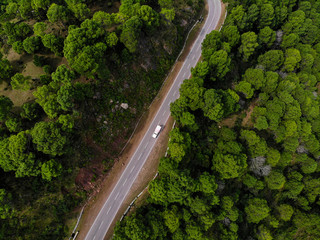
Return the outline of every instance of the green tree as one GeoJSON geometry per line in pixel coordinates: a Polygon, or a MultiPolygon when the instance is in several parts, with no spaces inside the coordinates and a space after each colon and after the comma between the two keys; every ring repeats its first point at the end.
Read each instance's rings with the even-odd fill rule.
{"type": "Polygon", "coordinates": [[[279,213],[279,215],[281,219],[281,220],[286,221],[290,221],[291,218],[294,212],[294,210],[291,205],[285,204],[281,204],[277,209],[279,213]]]}
{"type": "Polygon", "coordinates": [[[250,223],[258,223],[262,220],[269,216],[269,212],[272,210],[268,207],[267,201],[264,199],[256,198],[252,198],[250,199],[249,199],[246,207],[245,208],[245,212],[247,216],[247,221],[250,223]]]}
{"type": "Polygon", "coordinates": [[[23,42],[23,46],[26,53],[32,54],[39,50],[41,47],[41,41],[40,37],[34,36],[30,36],[32,37],[27,37],[23,42]]]}
{"type": "Polygon", "coordinates": [[[57,122],[60,124],[61,124],[61,129],[65,132],[71,132],[74,127],[75,123],[75,120],[73,116],[69,114],[65,114],[67,115],[60,115],[57,122]]]}
{"type": "Polygon", "coordinates": [[[238,92],[240,92],[244,94],[247,99],[253,98],[252,97],[254,93],[254,89],[253,89],[251,84],[245,81],[241,81],[235,86],[235,90],[238,92]]]}
{"type": "Polygon", "coordinates": [[[281,156],[279,151],[275,149],[272,148],[268,150],[267,157],[267,163],[271,165],[273,167],[275,167],[279,161],[281,156]]]}
{"type": "Polygon", "coordinates": [[[269,26],[267,26],[260,30],[260,31],[258,35],[258,40],[260,43],[261,44],[268,46],[266,47],[271,47],[275,41],[276,39],[276,32],[272,30],[269,26]]]}
{"type": "Polygon", "coordinates": [[[222,39],[230,44],[230,47],[232,47],[236,46],[239,42],[240,38],[240,34],[237,27],[233,25],[227,25],[221,29],[222,39]]]}
{"type": "Polygon", "coordinates": [[[253,32],[246,32],[241,35],[241,45],[239,49],[239,52],[242,54],[243,58],[244,61],[248,61],[250,57],[254,52],[255,50],[259,45],[257,42],[257,35],[253,32]]]}
{"type": "Polygon", "coordinates": [[[21,132],[16,135],[12,135],[8,138],[6,138],[0,142],[0,165],[5,172],[11,171],[15,171],[15,177],[36,176],[39,174],[39,164],[35,157],[35,154],[29,151],[28,148],[30,144],[29,141],[29,137],[26,132],[21,132]]]}
{"type": "Polygon", "coordinates": [[[275,17],[274,13],[274,9],[272,5],[273,4],[267,3],[262,5],[260,10],[259,27],[262,28],[266,27],[267,26],[271,26],[273,25],[274,17],[275,17]]]}
{"type": "Polygon", "coordinates": [[[33,27],[34,34],[37,36],[43,37],[46,34],[44,33],[47,29],[47,24],[43,22],[36,22],[33,27]]]}
{"type": "Polygon", "coordinates": [[[223,102],[222,97],[217,90],[213,89],[208,89],[204,94],[204,107],[202,108],[204,112],[204,116],[208,117],[211,120],[218,122],[223,118],[224,114],[224,106],[223,102]]]}
{"type": "Polygon", "coordinates": [[[53,122],[37,122],[31,132],[32,140],[35,145],[37,150],[49,155],[54,156],[58,155],[59,156],[63,155],[66,151],[66,146],[68,142],[68,141],[67,137],[62,134],[61,130],[57,124],[53,122]]]}
{"type": "Polygon", "coordinates": [[[0,95],[0,120],[2,121],[6,120],[13,106],[13,103],[10,98],[7,97],[2,95],[1,97],[0,95]]]}
{"type": "Polygon", "coordinates": [[[40,9],[46,10],[49,6],[51,2],[51,0],[32,0],[31,3],[32,8],[37,11],[40,9]]]}
{"type": "Polygon", "coordinates": [[[49,21],[52,23],[60,21],[64,23],[68,22],[69,18],[69,14],[67,9],[64,6],[53,3],[49,8],[47,12],[47,16],[49,21]]]}
{"type": "Polygon", "coordinates": [[[8,60],[6,59],[2,59],[2,55],[0,55],[1,56],[0,63],[0,80],[3,81],[1,80],[6,80],[10,79],[10,78],[12,75],[13,70],[12,66],[8,60]]]}
{"type": "Polygon", "coordinates": [[[193,68],[191,68],[191,72],[193,77],[196,77],[203,78],[203,79],[208,75],[209,71],[209,67],[208,62],[204,61],[200,61],[202,62],[198,62],[196,66],[193,68]]]}
{"type": "Polygon", "coordinates": [[[22,41],[17,41],[13,43],[12,46],[13,49],[16,53],[21,54],[22,54],[24,50],[23,43],[22,41]]]}
{"type": "Polygon", "coordinates": [[[75,4],[69,4],[68,6],[71,11],[72,11],[74,15],[78,20],[83,21],[88,18],[89,18],[90,12],[90,10],[85,3],[77,3],[75,4]]]}
{"type": "Polygon", "coordinates": [[[163,216],[165,224],[169,229],[170,232],[173,233],[179,228],[180,223],[179,214],[179,210],[177,206],[173,205],[171,209],[167,209],[163,212],[163,216]]]}
{"type": "MultiPolygon", "coordinates": [[[[248,17],[245,11],[243,6],[241,5],[239,5],[235,7],[231,10],[231,18],[232,18],[234,23],[237,25],[240,30],[242,30],[246,27],[248,19],[248,17]]],[[[254,20],[254,18],[256,15],[256,11],[252,8],[250,12],[251,14],[251,20],[254,20]]]]}
{"type": "Polygon", "coordinates": [[[245,72],[242,79],[247,82],[251,84],[254,88],[254,89],[258,90],[264,87],[266,79],[265,79],[264,75],[264,71],[261,69],[256,69],[248,68],[245,72]]]}
{"type": "Polygon", "coordinates": [[[30,89],[32,84],[30,81],[31,80],[29,76],[27,77],[23,76],[21,73],[17,73],[11,78],[11,82],[10,83],[13,89],[23,90],[25,91],[30,89]]]}
{"type": "Polygon", "coordinates": [[[53,34],[45,34],[42,38],[42,42],[45,47],[49,49],[58,56],[62,55],[63,43],[63,39],[62,37],[58,37],[53,34]]]}
{"type": "Polygon", "coordinates": [[[236,178],[241,176],[243,174],[247,167],[247,163],[246,162],[247,158],[245,154],[234,155],[232,154],[224,154],[220,153],[218,149],[213,157],[213,169],[219,173],[221,178],[224,179],[236,178]]]}
{"type": "Polygon", "coordinates": [[[57,93],[57,102],[61,105],[61,109],[65,111],[68,111],[72,109],[74,105],[73,101],[74,97],[74,89],[72,85],[70,84],[66,84],[62,86],[61,86],[57,93]]]}
{"type": "Polygon", "coordinates": [[[166,23],[167,24],[173,23],[171,22],[174,20],[175,16],[175,10],[173,9],[162,8],[160,14],[164,19],[166,23]]]}
{"type": "Polygon", "coordinates": [[[150,7],[151,6],[146,5],[142,5],[140,9],[138,10],[138,14],[139,18],[143,21],[146,27],[151,30],[159,26],[159,14],[150,7]]]}
{"type": "Polygon", "coordinates": [[[27,119],[31,121],[36,119],[40,117],[41,113],[41,107],[36,103],[24,103],[22,106],[22,112],[20,114],[21,117],[27,119]]]}
{"type": "Polygon", "coordinates": [[[134,16],[124,23],[120,37],[120,41],[126,46],[131,53],[135,52],[138,44],[140,32],[141,31],[142,23],[138,16],[134,16]]]}
{"type": "Polygon", "coordinates": [[[4,189],[0,189],[0,218],[3,219],[8,219],[13,217],[15,213],[15,211],[12,206],[12,195],[9,193],[4,189]]]}
{"type": "Polygon", "coordinates": [[[62,165],[53,159],[50,160],[45,162],[41,165],[41,170],[42,178],[48,181],[51,181],[51,179],[57,177],[61,174],[62,170],[62,165]]]}
{"type": "Polygon", "coordinates": [[[283,69],[288,72],[292,72],[293,71],[299,67],[299,63],[301,60],[301,56],[299,50],[291,48],[286,50],[285,59],[283,69]]]}
{"type": "Polygon", "coordinates": [[[52,73],[52,80],[53,80],[57,83],[63,83],[65,84],[70,83],[77,78],[75,72],[67,68],[66,65],[62,64],[57,67],[56,71],[52,73]]]}
{"type": "Polygon", "coordinates": [[[20,132],[22,129],[22,124],[21,119],[20,119],[16,117],[9,117],[5,122],[6,127],[7,127],[10,132],[20,132]]]}
{"type": "Polygon", "coordinates": [[[277,171],[275,171],[273,170],[269,175],[265,177],[265,180],[269,189],[274,190],[278,190],[284,187],[284,186],[286,179],[282,173],[277,171]]]}
{"type": "Polygon", "coordinates": [[[202,55],[205,61],[209,62],[210,59],[213,53],[217,51],[221,46],[222,43],[221,38],[221,33],[218,31],[212,31],[211,33],[207,34],[205,38],[202,43],[202,55]]]}
{"type": "Polygon", "coordinates": [[[230,68],[231,59],[229,57],[227,52],[223,50],[218,50],[211,55],[209,62],[209,66],[211,67],[211,71],[213,75],[219,79],[221,79],[229,72],[230,68]]]}
{"type": "Polygon", "coordinates": [[[268,122],[265,116],[259,116],[255,121],[254,127],[258,129],[258,130],[262,130],[267,129],[269,125],[268,126],[268,122]]]}
{"type": "Polygon", "coordinates": [[[292,48],[296,47],[296,46],[299,42],[300,40],[299,35],[298,35],[294,33],[291,33],[287,35],[284,35],[280,46],[284,49],[292,48]]]}

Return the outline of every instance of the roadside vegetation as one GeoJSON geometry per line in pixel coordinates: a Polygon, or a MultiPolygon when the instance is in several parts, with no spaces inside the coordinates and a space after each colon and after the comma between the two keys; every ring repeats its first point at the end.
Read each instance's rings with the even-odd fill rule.
{"type": "Polygon", "coordinates": [[[0,239],[65,239],[70,232],[67,220],[73,217],[73,212],[90,194],[96,180],[106,173],[129,137],[138,119],[147,108],[155,96],[181,48],[186,34],[203,7],[203,0],[158,0],[87,1],[81,0],[4,0],[0,4],[0,133],[0,239]]]}
{"type": "Polygon", "coordinates": [[[169,144],[168,155],[160,160],[159,176],[151,182],[149,189],[150,196],[144,205],[116,225],[114,240],[181,239],[207,240],[212,239],[256,239],[260,240],[283,239],[320,239],[320,160],[320,114],[319,110],[320,54],[320,1],[237,1],[229,0],[228,5],[228,15],[220,32],[214,31],[207,35],[202,45],[202,59],[192,71],[192,77],[185,80],[180,89],[180,96],[171,106],[171,114],[177,122],[176,128],[171,131],[169,144]]]}

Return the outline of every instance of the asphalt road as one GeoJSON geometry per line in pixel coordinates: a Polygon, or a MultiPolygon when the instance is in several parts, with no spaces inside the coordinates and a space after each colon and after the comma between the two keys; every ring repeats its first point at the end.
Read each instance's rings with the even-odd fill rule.
{"type": "Polygon", "coordinates": [[[179,88],[184,79],[191,77],[191,68],[195,66],[201,55],[201,44],[206,35],[216,28],[221,14],[221,4],[219,0],[208,0],[209,10],[207,19],[197,39],[193,45],[188,55],[175,80],[147,131],[131,159],[127,165],[116,185],[107,200],[103,206],[86,236],[85,240],[103,240],[121,205],[124,200],[148,157],[154,146],[157,140],[152,137],[153,132],[158,124],[165,125],[170,115],[170,103],[176,100],[179,96],[179,88]]]}

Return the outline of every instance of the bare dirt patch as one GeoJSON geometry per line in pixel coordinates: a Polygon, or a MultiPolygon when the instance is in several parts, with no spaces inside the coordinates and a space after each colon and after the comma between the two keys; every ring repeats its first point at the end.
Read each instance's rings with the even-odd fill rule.
{"type": "Polygon", "coordinates": [[[36,98],[33,96],[33,92],[34,90],[23,91],[19,90],[12,90],[10,86],[9,87],[7,82],[3,81],[0,85],[0,95],[3,95],[11,99],[14,105],[14,106],[18,107],[22,106],[25,102],[28,102],[33,100],[36,98]]]}
{"type": "Polygon", "coordinates": [[[219,126],[226,126],[230,128],[233,128],[238,118],[241,113],[240,114],[236,114],[232,115],[229,117],[222,120],[219,124],[219,126]]]}
{"type": "Polygon", "coordinates": [[[258,104],[257,103],[258,99],[257,99],[253,101],[248,108],[244,111],[246,115],[242,122],[242,126],[247,127],[253,127],[253,122],[251,120],[251,116],[253,112],[254,107],[258,104]]]}

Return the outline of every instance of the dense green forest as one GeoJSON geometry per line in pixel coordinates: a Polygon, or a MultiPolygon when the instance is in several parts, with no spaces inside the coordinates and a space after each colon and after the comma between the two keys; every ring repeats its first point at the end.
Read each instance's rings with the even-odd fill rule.
{"type": "Polygon", "coordinates": [[[66,239],[73,225],[66,221],[74,215],[73,210],[84,202],[92,189],[84,186],[94,186],[94,182],[105,174],[125,144],[141,114],[146,110],[158,91],[166,75],[182,47],[185,36],[203,8],[203,0],[124,0],[120,1],[106,0],[2,0],[0,4],[0,201],[0,239],[55,239],[66,239]],[[95,149],[103,149],[103,160],[95,149]]]}
{"type": "Polygon", "coordinates": [[[202,45],[202,59],[192,71],[192,77],[181,84],[180,97],[171,106],[171,114],[177,122],[177,127],[171,131],[169,145],[168,156],[160,160],[159,175],[149,186],[150,196],[145,204],[117,225],[114,240],[124,239],[141,240],[145,239],[204,240],[214,239],[221,240],[252,239],[265,240],[320,239],[320,115],[319,110],[320,96],[320,1],[305,1],[287,0],[283,1],[261,0],[236,1],[230,0],[228,4],[228,14],[221,32],[214,31],[207,35],[202,45]]]}

